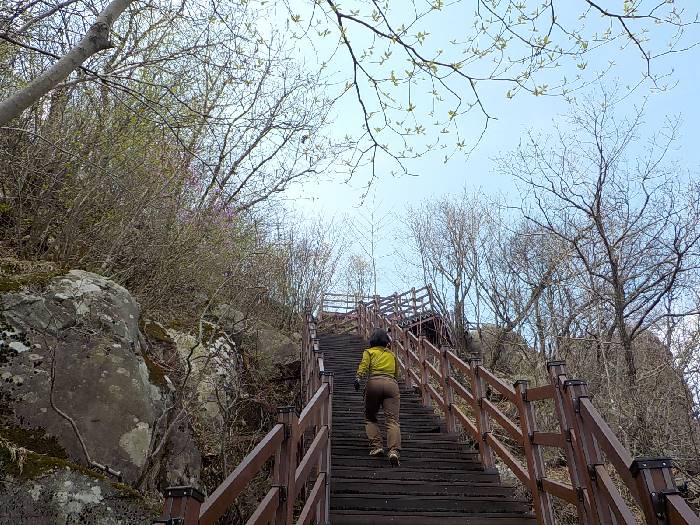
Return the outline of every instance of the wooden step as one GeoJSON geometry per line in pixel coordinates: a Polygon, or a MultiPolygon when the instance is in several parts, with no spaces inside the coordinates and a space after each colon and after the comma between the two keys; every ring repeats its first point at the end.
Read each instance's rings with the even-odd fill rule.
{"type": "Polygon", "coordinates": [[[529,503],[499,496],[467,496],[455,497],[451,495],[432,495],[380,494],[366,493],[364,494],[333,494],[331,501],[331,510],[341,509],[358,510],[379,510],[399,512],[413,511],[478,513],[487,510],[492,513],[525,513],[529,511],[529,503]]]}
{"type": "Polygon", "coordinates": [[[503,514],[483,513],[468,515],[461,513],[436,513],[422,512],[418,513],[394,512],[390,513],[353,510],[337,510],[330,513],[330,522],[334,525],[382,525],[386,524],[403,525],[536,525],[535,519],[518,513],[510,514],[503,514]]]}
{"type": "Polygon", "coordinates": [[[363,493],[386,494],[422,494],[464,496],[495,495],[504,496],[512,496],[514,491],[513,487],[500,484],[496,481],[486,482],[442,482],[436,481],[429,483],[418,481],[404,480],[400,483],[390,480],[344,479],[332,480],[331,487],[331,493],[338,493],[359,494],[363,493]]]}
{"type": "Polygon", "coordinates": [[[487,472],[483,470],[460,470],[432,469],[426,468],[418,470],[404,467],[403,463],[400,467],[391,467],[387,461],[384,465],[372,468],[347,466],[333,466],[332,475],[334,479],[341,479],[392,480],[396,481],[407,480],[426,482],[439,481],[444,482],[461,481],[465,482],[478,481],[496,482],[500,481],[497,471],[487,472]]]}
{"type": "MultiPolygon", "coordinates": [[[[421,447],[417,447],[412,443],[402,443],[401,454],[402,459],[407,459],[431,457],[443,460],[452,459],[468,459],[472,461],[479,461],[479,455],[477,451],[473,450],[447,449],[421,447]]],[[[351,446],[341,444],[333,441],[332,446],[332,452],[333,456],[361,457],[368,454],[369,449],[367,444],[359,444],[351,446]]]]}
{"type": "MultiPolygon", "coordinates": [[[[468,471],[481,470],[482,466],[480,462],[476,460],[448,458],[424,457],[405,457],[401,455],[401,465],[403,468],[420,470],[430,469],[431,470],[451,470],[468,471]]],[[[346,456],[334,454],[332,458],[332,465],[336,467],[351,466],[371,468],[381,468],[389,465],[389,461],[387,457],[380,456],[374,457],[367,455],[358,457],[356,456],[346,456]]]]}
{"type": "MultiPolygon", "coordinates": [[[[425,434],[409,434],[402,432],[402,445],[403,449],[420,450],[453,451],[460,451],[460,450],[478,453],[473,447],[458,443],[456,439],[448,439],[433,438],[429,435],[425,434]],[[425,439],[418,439],[422,436],[429,436],[425,439]]],[[[366,436],[352,436],[334,435],[332,439],[333,447],[353,447],[366,452],[368,440],[366,436]]]]}

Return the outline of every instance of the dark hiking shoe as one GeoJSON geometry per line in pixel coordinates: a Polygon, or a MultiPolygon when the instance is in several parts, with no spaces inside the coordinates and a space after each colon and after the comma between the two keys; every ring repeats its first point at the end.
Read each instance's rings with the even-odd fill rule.
{"type": "Polygon", "coordinates": [[[391,450],[389,453],[389,460],[392,466],[397,467],[400,465],[400,459],[399,452],[396,450],[391,450]]]}
{"type": "Polygon", "coordinates": [[[385,454],[384,449],[381,447],[377,447],[370,451],[369,455],[373,457],[382,456],[385,454]]]}

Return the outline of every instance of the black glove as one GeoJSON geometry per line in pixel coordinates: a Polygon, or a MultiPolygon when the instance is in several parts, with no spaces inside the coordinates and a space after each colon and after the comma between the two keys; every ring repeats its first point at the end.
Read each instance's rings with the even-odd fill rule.
{"type": "Polygon", "coordinates": [[[360,387],[360,382],[359,378],[355,378],[354,383],[353,382],[355,391],[359,391],[360,387]]]}

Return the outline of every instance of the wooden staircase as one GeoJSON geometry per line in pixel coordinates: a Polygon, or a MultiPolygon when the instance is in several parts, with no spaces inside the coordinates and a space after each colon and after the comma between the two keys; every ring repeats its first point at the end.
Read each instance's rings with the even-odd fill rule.
{"type": "Polygon", "coordinates": [[[259,495],[259,502],[245,525],[356,525],[393,523],[411,525],[513,525],[526,524],[557,525],[553,499],[574,508],[580,525],[700,525],[700,520],[676,488],[670,458],[631,457],[591,401],[585,381],[569,378],[564,361],[547,362],[548,383],[531,387],[525,379],[511,385],[483,366],[479,357],[463,361],[451,348],[442,321],[435,316],[429,287],[355,305],[350,297],[345,307],[324,308],[317,315],[333,330],[353,328],[365,338],[344,333],[319,337],[315,317],[306,312],[303,321],[301,383],[304,406],[300,413],[293,407],[278,407],[278,421],[211,495],[206,496],[192,486],[167,487],[162,517],[152,523],[167,525],[216,525],[250,483],[271,465],[269,485],[259,495]],[[416,392],[401,381],[402,466],[393,469],[385,458],[370,458],[364,433],[363,400],[352,384],[366,338],[377,326],[391,331],[402,379],[418,388],[416,392]],[[562,449],[570,476],[569,483],[548,477],[543,452],[545,447],[562,449]],[[512,487],[502,484],[494,466],[497,457],[515,475],[532,497],[532,503],[516,498],[512,487]],[[538,428],[536,404],[552,401],[560,428],[553,432],[538,428]],[[479,450],[460,444],[455,430],[461,428],[479,450]],[[610,474],[617,475],[634,501],[625,500],[610,474]],[[501,441],[504,432],[519,451],[520,459],[501,441]],[[446,419],[438,418],[431,407],[439,407],[446,419]],[[510,416],[498,406],[510,403],[510,416]]]}
{"type": "Polygon", "coordinates": [[[420,396],[401,383],[401,405],[400,420],[403,440],[400,467],[392,468],[387,459],[370,457],[364,429],[364,406],[361,392],[355,392],[353,386],[355,372],[365,346],[365,341],[356,335],[322,335],[319,340],[326,368],[334,372],[330,521],[332,525],[396,524],[447,525],[506,525],[535,524],[530,502],[517,499],[512,487],[502,484],[496,471],[484,471],[478,451],[460,444],[456,433],[445,433],[443,423],[433,410],[422,405],[420,396]]]}

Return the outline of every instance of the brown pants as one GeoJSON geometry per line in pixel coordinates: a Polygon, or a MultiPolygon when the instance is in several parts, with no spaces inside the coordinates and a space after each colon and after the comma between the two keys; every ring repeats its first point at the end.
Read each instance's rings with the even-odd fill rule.
{"type": "Polygon", "coordinates": [[[369,379],[365,388],[365,409],[366,431],[371,448],[382,447],[382,437],[377,421],[378,410],[383,407],[387,430],[387,438],[389,450],[401,450],[401,436],[399,423],[400,395],[398,384],[394,379],[384,376],[374,376],[369,379]]]}

